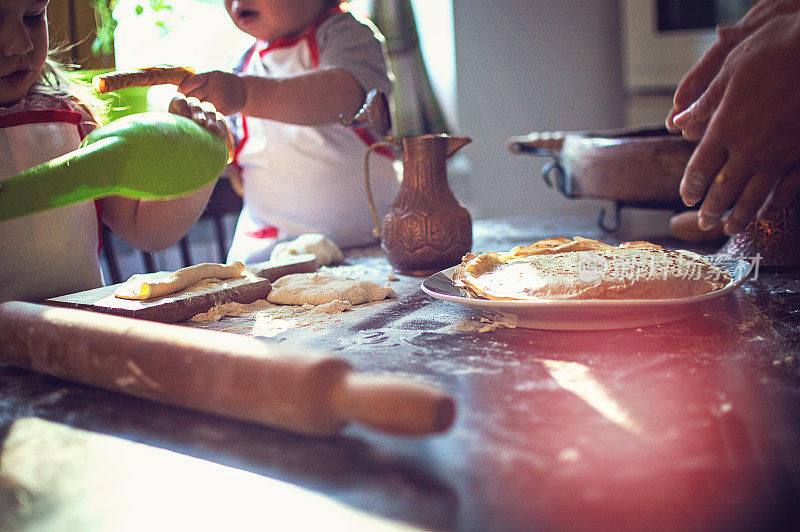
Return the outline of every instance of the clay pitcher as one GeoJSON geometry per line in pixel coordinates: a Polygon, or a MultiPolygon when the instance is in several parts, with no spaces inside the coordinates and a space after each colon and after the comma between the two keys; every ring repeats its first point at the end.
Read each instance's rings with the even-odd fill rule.
{"type": "MultiPolygon", "coordinates": [[[[394,146],[402,154],[403,178],[399,192],[380,224],[379,234],[382,246],[392,267],[399,273],[411,275],[427,275],[459,263],[464,255],[470,251],[472,242],[472,227],[470,214],[456,199],[448,184],[446,161],[462,147],[471,142],[470,138],[440,134],[425,134],[408,136],[375,143],[368,149],[367,156],[379,146],[394,146]]],[[[366,185],[377,233],[378,220],[369,186],[368,165],[365,165],[366,185]]]]}

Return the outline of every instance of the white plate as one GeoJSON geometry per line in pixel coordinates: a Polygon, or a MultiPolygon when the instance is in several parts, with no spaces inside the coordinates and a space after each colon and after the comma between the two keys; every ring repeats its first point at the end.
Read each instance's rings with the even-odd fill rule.
{"type": "MultiPolygon", "coordinates": [[[[565,330],[597,330],[647,326],[682,319],[698,311],[703,304],[728,294],[743,283],[750,271],[752,264],[745,260],[727,259],[723,263],[716,262],[717,266],[728,271],[734,279],[724,287],[711,293],[680,299],[634,300],[578,300],[558,301],[550,300],[528,301],[502,301],[465,297],[461,289],[453,284],[451,276],[455,267],[449,268],[432,275],[423,281],[421,289],[432,297],[476,309],[520,327],[542,329],[565,330]]],[[[719,261],[719,257],[707,257],[714,260],[719,261]]]]}

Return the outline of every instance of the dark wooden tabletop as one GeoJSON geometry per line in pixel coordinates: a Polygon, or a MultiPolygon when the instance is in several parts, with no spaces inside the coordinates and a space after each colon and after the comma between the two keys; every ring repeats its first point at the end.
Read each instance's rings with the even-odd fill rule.
{"type": "MultiPolygon", "coordinates": [[[[693,316],[670,323],[617,330],[567,331],[515,328],[462,306],[431,298],[419,289],[421,278],[393,276],[379,248],[350,251],[340,271],[391,284],[399,299],[363,306],[340,314],[290,317],[277,325],[244,316],[187,325],[248,334],[290,347],[319,349],[344,357],[360,371],[402,375],[439,385],[455,397],[458,411],[454,427],[444,435],[417,439],[395,438],[352,426],[333,439],[306,437],[145,401],[0,365],[0,421],[9,435],[19,418],[34,417],[71,428],[113,436],[285,482],[374,517],[425,528],[451,530],[551,530],[556,529],[705,530],[796,529],[800,524],[800,274],[762,271],[731,294],[699,308],[693,316]]],[[[598,237],[610,243],[631,239],[649,239],[670,247],[687,247],[656,234],[603,235],[589,222],[505,220],[476,222],[473,251],[503,250],[555,235],[598,237]]],[[[9,466],[0,460],[0,504],[18,520],[0,520],[0,526],[38,523],[43,511],[24,513],[20,495],[8,496],[9,466]]],[[[108,487],[93,481],[81,487],[82,498],[108,487]]],[[[247,489],[248,483],[233,480],[226,490],[247,489]]],[[[265,501],[264,527],[269,525],[269,501],[265,501]]]]}

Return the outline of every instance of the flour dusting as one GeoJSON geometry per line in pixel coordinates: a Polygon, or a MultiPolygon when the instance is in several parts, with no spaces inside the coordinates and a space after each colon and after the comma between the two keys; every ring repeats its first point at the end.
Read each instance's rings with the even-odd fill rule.
{"type": "Polygon", "coordinates": [[[479,333],[490,332],[502,328],[516,328],[516,324],[503,320],[492,320],[482,316],[479,321],[472,319],[465,319],[453,324],[444,327],[439,331],[451,333],[479,333]]]}
{"type": "Polygon", "coordinates": [[[211,322],[218,321],[224,317],[240,317],[255,313],[264,309],[275,306],[264,300],[258,300],[252,303],[246,304],[235,302],[226,303],[214,306],[206,312],[195,315],[189,320],[195,322],[211,322]]]}

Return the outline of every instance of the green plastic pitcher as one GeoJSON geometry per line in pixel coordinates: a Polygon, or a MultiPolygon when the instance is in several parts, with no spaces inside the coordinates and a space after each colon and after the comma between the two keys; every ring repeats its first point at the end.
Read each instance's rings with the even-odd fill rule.
{"type": "Polygon", "coordinates": [[[84,201],[115,195],[134,198],[167,199],[186,194],[212,182],[222,173],[228,158],[225,142],[189,119],[170,113],[149,112],[125,116],[95,130],[86,136],[79,149],[15,175],[0,182],[0,221],[84,201]]]}

